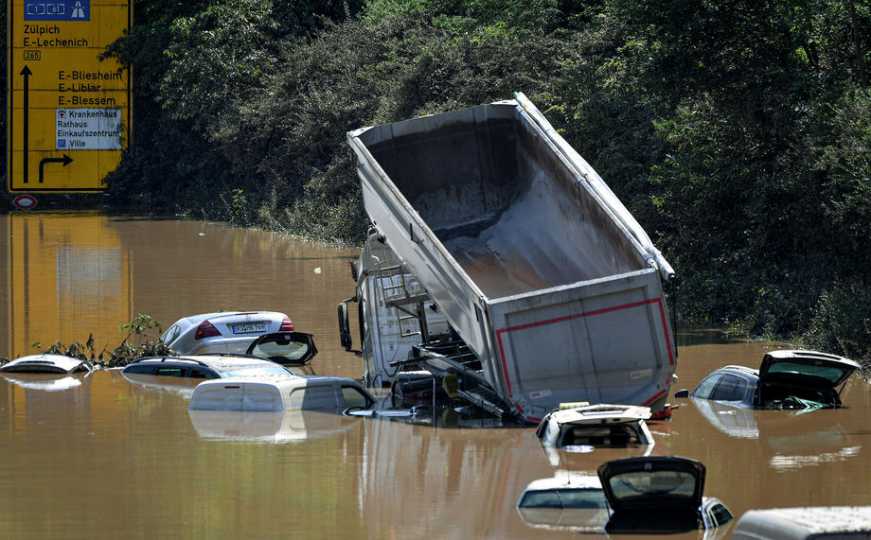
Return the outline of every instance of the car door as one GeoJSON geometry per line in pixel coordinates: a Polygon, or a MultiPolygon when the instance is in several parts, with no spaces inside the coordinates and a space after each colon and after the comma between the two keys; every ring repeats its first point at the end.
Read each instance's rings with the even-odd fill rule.
{"type": "Polygon", "coordinates": [[[744,378],[734,374],[724,374],[717,383],[710,395],[709,399],[716,401],[735,403],[739,403],[747,401],[749,384],[744,378]]]}

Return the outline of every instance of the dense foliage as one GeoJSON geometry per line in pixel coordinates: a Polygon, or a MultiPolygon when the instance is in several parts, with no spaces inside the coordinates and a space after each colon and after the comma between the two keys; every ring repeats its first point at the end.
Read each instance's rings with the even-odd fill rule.
{"type": "Polygon", "coordinates": [[[868,299],[871,208],[871,6],[866,0],[650,0],[328,0],[143,0],[136,3],[136,27],[109,51],[134,66],[136,87],[134,144],[110,184],[115,206],[181,213],[277,228],[326,239],[359,240],[365,228],[356,176],[343,136],[348,129],[510,97],[514,90],[524,91],[624,200],[679,270],[680,315],[696,322],[734,325],[754,334],[793,335],[806,332],[810,343],[862,357],[871,351],[871,304],[868,299]]]}

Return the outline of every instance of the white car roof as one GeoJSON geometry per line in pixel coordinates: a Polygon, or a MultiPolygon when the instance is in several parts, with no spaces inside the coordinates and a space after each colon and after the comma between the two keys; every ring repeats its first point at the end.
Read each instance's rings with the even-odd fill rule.
{"type": "Polygon", "coordinates": [[[276,386],[281,390],[286,390],[288,391],[309,386],[324,385],[337,385],[342,384],[360,387],[360,383],[353,379],[344,377],[328,376],[301,376],[288,373],[288,377],[278,379],[254,377],[233,377],[208,380],[201,383],[197,386],[212,385],[243,384],[263,384],[276,386]]]}
{"type": "Polygon", "coordinates": [[[524,492],[535,491],[547,491],[557,489],[602,489],[601,481],[596,474],[571,471],[559,471],[554,477],[535,480],[529,483],[524,492]]]}
{"type": "Polygon", "coordinates": [[[2,366],[3,369],[28,364],[50,364],[65,371],[69,372],[79,367],[83,362],[78,359],[62,355],[50,354],[39,354],[21,357],[7,363],[2,366]]]}
{"type": "Polygon", "coordinates": [[[733,538],[776,539],[805,539],[812,535],[871,532],[871,506],[844,507],[811,507],[783,508],[747,511],[739,520],[734,531],[733,538]]]}
{"type": "Polygon", "coordinates": [[[726,365],[719,369],[724,370],[736,371],[744,373],[749,375],[753,375],[758,377],[760,370],[741,365],[726,365]]]}
{"type": "Polygon", "coordinates": [[[551,414],[551,420],[560,424],[591,425],[636,422],[649,419],[651,415],[650,408],[641,406],[602,404],[598,404],[557,411],[551,414]]]}
{"type": "Polygon", "coordinates": [[[280,365],[267,360],[245,356],[202,355],[185,355],[183,356],[172,356],[148,358],[140,360],[135,363],[152,363],[183,362],[202,365],[218,371],[226,371],[243,367],[254,366],[278,366],[280,365]]]}

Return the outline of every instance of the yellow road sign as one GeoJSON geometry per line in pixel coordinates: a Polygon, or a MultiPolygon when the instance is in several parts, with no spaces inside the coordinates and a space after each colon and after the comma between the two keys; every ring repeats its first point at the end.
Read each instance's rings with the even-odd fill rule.
{"type": "Polygon", "coordinates": [[[117,167],[129,142],[132,125],[131,83],[129,71],[113,59],[100,60],[100,54],[129,28],[132,20],[131,0],[8,0],[8,20],[7,164],[8,190],[15,192],[79,192],[104,190],[104,178],[117,167]]]}

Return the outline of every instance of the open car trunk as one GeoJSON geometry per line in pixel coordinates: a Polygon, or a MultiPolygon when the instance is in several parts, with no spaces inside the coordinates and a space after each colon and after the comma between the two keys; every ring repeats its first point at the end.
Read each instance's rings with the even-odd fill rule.
{"type": "Polygon", "coordinates": [[[811,351],[772,351],[764,357],[760,370],[757,388],[756,405],[763,408],[829,408],[841,406],[840,392],[847,379],[860,367],[858,363],[842,357],[811,351]]]}
{"type": "Polygon", "coordinates": [[[313,335],[299,332],[276,332],[262,335],[252,342],[247,350],[247,354],[272,361],[283,365],[302,366],[310,362],[318,352],[315,345],[313,335]]]}
{"type": "Polygon", "coordinates": [[[599,467],[598,474],[613,514],[606,527],[608,533],[675,533],[695,530],[700,527],[698,511],[701,505],[705,476],[705,467],[699,462],[685,458],[657,456],[630,458],[608,462],[599,467]]]}

